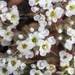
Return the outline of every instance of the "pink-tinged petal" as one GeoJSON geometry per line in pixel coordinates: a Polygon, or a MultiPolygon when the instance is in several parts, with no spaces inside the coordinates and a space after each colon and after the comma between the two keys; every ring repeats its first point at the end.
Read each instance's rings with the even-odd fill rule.
{"type": "Polygon", "coordinates": [[[60,19],[59,17],[58,22],[63,23],[64,23],[63,19],[61,17],[60,19]]]}

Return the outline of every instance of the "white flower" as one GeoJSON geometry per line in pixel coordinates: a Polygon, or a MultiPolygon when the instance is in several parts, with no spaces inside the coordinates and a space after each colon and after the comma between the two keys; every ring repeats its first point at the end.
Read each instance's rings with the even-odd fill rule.
{"type": "Polygon", "coordinates": [[[18,40],[16,41],[16,45],[18,45],[23,41],[18,40]]]}
{"type": "Polygon", "coordinates": [[[29,52],[25,54],[25,58],[28,59],[29,58],[33,58],[34,57],[34,53],[31,51],[27,51],[29,52]]]}
{"type": "Polygon", "coordinates": [[[6,21],[6,14],[4,13],[5,14],[0,14],[0,17],[3,22],[6,21]]]}
{"type": "Polygon", "coordinates": [[[46,70],[44,74],[45,75],[52,75],[50,71],[48,70],[46,70]]]}
{"type": "Polygon", "coordinates": [[[73,56],[67,52],[65,51],[61,51],[59,52],[60,60],[63,61],[67,62],[71,61],[73,56]]]}
{"type": "Polygon", "coordinates": [[[39,8],[35,6],[36,7],[31,7],[31,10],[35,13],[40,10],[39,9],[39,8]]]}
{"type": "Polygon", "coordinates": [[[61,28],[59,28],[58,31],[58,33],[62,33],[63,32],[61,28]]]}
{"type": "Polygon", "coordinates": [[[32,6],[37,5],[38,4],[40,0],[29,0],[29,5],[32,6]]]}
{"type": "Polygon", "coordinates": [[[32,27],[30,28],[30,32],[34,32],[35,29],[32,27]]]}
{"type": "Polygon", "coordinates": [[[50,10],[46,12],[46,17],[47,15],[48,19],[54,22],[57,22],[57,19],[61,18],[62,15],[64,11],[62,8],[58,7],[54,8],[56,9],[50,9],[50,10]]]}
{"type": "Polygon", "coordinates": [[[5,58],[0,58],[0,67],[3,66],[5,66],[6,60],[5,58]]]}
{"type": "Polygon", "coordinates": [[[24,39],[24,36],[20,34],[18,36],[19,39],[24,39]]]}
{"type": "Polygon", "coordinates": [[[37,15],[33,15],[35,16],[33,17],[35,21],[39,21],[40,17],[40,15],[39,14],[35,14],[37,15]]]}
{"type": "Polygon", "coordinates": [[[36,65],[35,64],[31,64],[31,68],[36,69],[36,65]]]}
{"type": "Polygon", "coordinates": [[[73,42],[69,39],[65,41],[67,42],[64,44],[64,47],[70,51],[72,50],[72,46],[73,42]]]}
{"type": "Polygon", "coordinates": [[[27,39],[32,45],[31,44],[32,48],[34,47],[39,45],[38,44],[40,40],[39,35],[38,37],[38,32],[33,32],[35,33],[29,33],[29,38],[27,39]]]}
{"type": "Polygon", "coordinates": [[[30,69],[30,75],[43,75],[43,73],[39,70],[32,69],[31,71],[30,69]]]}
{"type": "Polygon", "coordinates": [[[25,63],[21,63],[20,68],[21,66],[21,70],[24,70],[26,66],[26,64],[25,63]]]}
{"type": "Polygon", "coordinates": [[[58,37],[58,40],[60,40],[60,42],[63,38],[60,34],[58,37]]]}
{"type": "Polygon", "coordinates": [[[37,67],[42,70],[43,70],[48,64],[46,60],[39,60],[37,63],[37,67]]]}
{"type": "Polygon", "coordinates": [[[14,72],[13,70],[13,75],[20,75],[24,73],[22,69],[21,71],[20,68],[17,68],[14,72]]]}
{"type": "Polygon", "coordinates": [[[38,14],[33,17],[35,21],[38,21],[40,26],[42,26],[42,27],[47,25],[46,19],[45,15],[44,15],[40,13],[38,16],[38,14]]]}
{"type": "Polygon", "coordinates": [[[50,31],[49,30],[44,28],[40,26],[38,30],[38,36],[42,39],[43,39],[49,35],[50,31]]]}
{"type": "Polygon", "coordinates": [[[17,6],[13,6],[11,12],[6,14],[7,19],[13,24],[16,25],[18,25],[20,17],[19,19],[19,12],[17,8],[17,6]]]}
{"type": "Polygon", "coordinates": [[[61,67],[69,66],[69,62],[68,61],[64,62],[66,61],[61,61],[60,64],[61,67]]]}
{"type": "Polygon", "coordinates": [[[7,6],[7,3],[4,1],[0,1],[0,10],[1,10],[7,6]]]}
{"type": "Polygon", "coordinates": [[[8,53],[9,55],[13,53],[12,52],[11,49],[8,49],[7,51],[7,55],[8,53]]]}
{"type": "Polygon", "coordinates": [[[14,36],[14,33],[9,29],[5,30],[0,30],[0,36],[3,37],[3,40],[10,41],[11,41],[13,36],[14,36]]]}
{"type": "Polygon", "coordinates": [[[48,26],[47,25],[47,21],[43,20],[44,21],[39,21],[39,25],[42,27],[48,26]]]}
{"type": "Polygon", "coordinates": [[[39,3],[40,7],[43,7],[43,9],[49,9],[53,8],[52,3],[51,5],[52,0],[40,0],[39,3]]]}
{"type": "Polygon", "coordinates": [[[55,40],[54,36],[50,36],[52,37],[47,38],[47,41],[52,45],[54,45],[56,42],[56,38],[55,40]]]}
{"type": "Polygon", "coordinates": [[[29,42],[25,40],[20,42],[19,41],[18,48],[17,46],[18,51],[24,55],[28,53],[29,55],[28,51],[29,53],[30,48],[31,50],[31,46],[30,42],[29,42]]]}
{"type": "Polygon", "coordinates": [[[69,36],[73,36],[75,34],[75,30],[71,28],[69,28],[67,29],[67,33],[69,36]]]}
{"type": "Polygon", "coordinates": [[[11,25],[6,28],[13,30],[11,29],[16,29],[16,25],[12,24],[11,25]]]}
{"type": "Polygon", "coordinates": [[[75,72],[74,73],[74,68],[70,67],[68,69],[68,73],[71,75],[73,75],[75,72]]]}
{"type": "Polygon", "coordinates": [[[55,65],[51,64],[50,63],[47,67],[47,70],[49,70],[51,74],[55,72],[56,70],[56,69],[55,65]]]}
{"type": "Polygon", "coordinates": [[[69,1],[68,5],[66,7],[67,12],[66,10],[66,16],[70,16],[75,15],[75,1],[74,0],[70,0],[72,1],[69,1]]]}
{"type": "Polygon", "coordinates": [[[20,66],[21,62],[21,61],[16,59],[16,58],[9,57],[8,60],[8,65],[7,63],[8,66],[7,67],[8,71],[12,73],[14,71],[20,66]]]}
{"type": "Polygon", "coordinates": [[[34,20],[40,22],[41,21],[45,21],[46,17],[45,19],[45,15],[42,14],[38,15],[38,14],[34,16],[34,20]]]}
{"type": "Polygon", "coordinates": [[[7,13],[8,9],[9,8],[5,7],[0,11],[3,13],[7,13]]]}
{"type": "Polygon", "coordinates": [[[20,54],[18,56],[19,58],[23,58],[21,57],[24,55],[20,54]]]}
{"type": "Polygon", "coordinates": [[[40,47],[39,49],[41,57],[42,56],[46,56],[46,54],[50,52],[51,46],[51,44],[47,41],[43,41],[45,40],[42,41],[39,43],[40,47]]]}
{"type": "Polygon", "coordinates": [[[2,39],[1,41],[1,45],[4,46],[9,46],[11,43],[12,42],[2,39]]]}
{"type": "Polygon", "coordinates": [[[71,37],[72,40],[73,45],[75,42],[75,34],[71,37]]]}
{"type": "Polygon", "coordinates": [[[74,21],[71,20],[70,23],[70,25],[74,25],[74,21]]]}
{"type": "Polygon", "coordinates": [[[0,75],[9,75],[10,73],[7,69],[7,67],[0,67],[0,75]]]}
{"type": "Polygon", "coordinates": [[[66,43],[70,43],[68,44],[70,45],[75,43],[75,29],[69,28],[67,29],[67,33],[70,37],[71,35],[71,40],[66,41],[66,43]]]}

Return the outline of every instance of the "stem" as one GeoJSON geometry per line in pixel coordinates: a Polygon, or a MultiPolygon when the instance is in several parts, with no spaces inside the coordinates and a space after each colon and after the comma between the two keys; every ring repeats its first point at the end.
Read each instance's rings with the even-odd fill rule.
{"type": "Polygon", "coordinates": [[[55,56],[59,57],[56,53],[51,50],[51,54],[52,52],[55,56]]]}
{"type": "Polygon", "coordinates": [[[15,56],[19,51],[18,50],[12,55],[15,56]]]}

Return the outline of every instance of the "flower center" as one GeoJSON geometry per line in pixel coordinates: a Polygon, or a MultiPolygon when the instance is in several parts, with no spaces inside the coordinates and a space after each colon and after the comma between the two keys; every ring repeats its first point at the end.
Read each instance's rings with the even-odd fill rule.
{"type": "Polygon", "coordinates": [[[6,68],[2,68],[2,72],[5,74],[7,71],[7,69],[6,68]]]}
{"type": "Polygon", "coordinates": [[[10,33],[11,32],[6,32],[5,34],[7,37],[10,33]]]}
{"type": "Polygon", "coordinates": [[[27,44],[22,44],[22,48],[25,49],[27,48],[27,44]]]}
{"type": "Polygon", "coordinates": [[[15,17],[14,13],[11,17],[11,20],[15,20],[16,15],[15,17]]]}
{"type": "Polygon", "coordinates": [[[75,5],[71,5],[69,8],[70,12],[71,11],[75,9],[75,5]]]}
{"type": "Polygon", "coordinates": [[[41,21],[45,18],[41,16],[40,19],[41,21]]]}
{"type": "Polygon", "coordinates": [[[40,65],[41,67],[45,65],[43,64],[42,62],[40,65]]]}
{"type": "Polygon", "coordinates": [[[19,74],[20,70],[18,67],[16,70],[19,74]]]}
{"type": "Polygon", "coordinates": [[[32,40],[33,43],[37,43],[37,38],[35,37],[33,37],[32,40]]]}
{"type": "Polygon", "coordinates": [[[63,59],[66,59],[67,57],[68,56],[64,56],[63,59]]]}
{"type": "Polygon", "coordinates": [[[39,0],[35,0],[36,4],[39,0]]]}
{"type": "Polygon", "coordinates": [[[47,46],[49,45],[45,44],[43,45],[42,46],[43,50],[45,50],[49,47],[47,46]]]}
{"type": "Polygon", "coordinates": [[[15,66],[16,64],[16,63],[13,59],[11,62],[12,66],[15,66]]]}
{"type": "Polygon", "coordinates": [[[51,65],[49,69],[50,71],[54,70],[54,67],[52,66],[51,65]]]}
{"type": "Polygon", "coordinates": [[[40,75],[37,73],[35,73],[35,75],[40,75]]]}
{"type": "Polygon", "coordinates": [[[53,18],[56,16],[56,12],[54,10],[50,13],[50,17],[53,18]]]}
{"type": "Polygon", "coordinates": [[[46,8],[48,5],[48,3],[46,3],[45,6],[46,8]]]}

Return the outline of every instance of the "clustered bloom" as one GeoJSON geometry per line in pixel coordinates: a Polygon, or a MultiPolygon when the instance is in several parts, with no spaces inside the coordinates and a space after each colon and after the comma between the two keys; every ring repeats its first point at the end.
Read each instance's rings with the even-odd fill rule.
{"type": "Polygon", "coordinates": [[[29,5],[31,6],[31,10],[35,13],[37,13],[37,14],[34,15],[34,20],[39,22],[40,26],[44,25],[42,26],[51,25],[53,21],[55,23],[56,23],[58,19],[62,17],[64,13],[64,9],[60,7],[56,7],[54,10],[53,5],[52,3],[59,2],[63,1],[64,2],[63,0],[43,0],[45,1],[41,0],[32,0],[34,1],[30,0],[29,1],[29,5]],[[38,14],[37,11],[38,13],[39,9],[41,9],[40,14],[38,14]],[[39,4],[40,8],[38,6],[39,4]],[[42,13],[46,12],[45,13],[45,14],[42,13]]]}
{"type": "Polygon", "coordinates": [[[7,3],[4,1],[0,1],[0,37],[2,38],[1,41],[1,45],[4,46],[9,46],[11,43],[12,39],[14,36],[14,32],[12,30],[13,28],[17,28],[16,27],[19,23],[19,18],[20,20],[19,16],[19,12],[18,9],[16,5],[14,5],[10,8],[7,7],[7,3]],[[8,25],[9,26],[4,26],[6,25],[8,25]],[[2,23],[3,23],[3,24],[2,25],[2,23]],[[4,25],[4,24],[5,24],[5,25],[4,25]]]}
{"type": "Polygon", "coordinates": [[[67,30],[67,36],[68,34],[71,38],[67,40],[66,39],[65,48],[66,48],[71,51],[72,49],[72,45],[75,44],[75,32],[74,34],[75,30],[75,29],[69,28],[67,30]]]}
{"type": "Polygon", "coordinates": [[[14,36],[14,33],[11,31],[12,30],[7,28],[5,31],[5,29],[1,29],[0,32],[0,36],[3,37],[3,40],[10,41],[11,41],[13,36],[14,36]]]}
{"type": "Polygon", "coordinates": [[[10,24],[17,25],[19,24],[19,18],[20,20],[19,16],[19,12],[18,9],[16,5],[14,5],[10,8],[7,7],[7,3],[4,1],[0,1],[0,10],[1,14],[0,12],[0,18],[3,22],[8,21],[10,21],[12,23],[10,24]]]}
{"type": "MultiPolygon", "coordinates": [[[[47,56],[45,55],[51,51],[51,46],[55,44],[56,42],[55,38],[52,36],[45,39],[47,40],[44,39],[45,37],[45,35],[43,35],[38,32],[32,32],[34,33],[29,33],[28,38],[22,41],[17,41],[17,46],[18,44],[17,49],[23,56],[24,54],[26,58],[27,56],[30,58],[32,58],[34,55],[33,50],[36,52],[34,49],[36,48],[34,47],[38,47],[38,50],[41,56],[47,56]],[[44,38],[40,38],[43,36],[44,38]],[[29,56],[27,55],[31,55],[29,56]],[[42,36],[39,36],[40,35],[42,36]]],[[[42,33],[46,33],[45,32],[46,31],[42,32],[42,33]]],[[[46,30],[48,31],[47,28],[46,30]]],[[[48,34],[46,34],[46,35],[47,35],[48,34]]]]}
{"type": "Polygon", "coordinates": [[[61,50],[59,54],[60,58],[60,66],[65,69],[63,70],[69,72],[67,73],[71,75],[75,74],[74,68],[73,64],[74,66],[75,62],[71,64],[71,62],[75,60],[72,54],[70,54],[67,52],[63,50],[62,52],[61,50]]]}
{"type": "Polygon", "coordinates": [[[68,5],[66,7],[67,12],[66,10],[66,16],[70,16],[75,15],[75,1],[74,0],[70,0],[72,1],[69,1],[68,5]]]}
{"type": "Polygon", "coordinates": [[[5,58],[0,58],[0,75],[9,75],[13,73],[13,75],[18,75],[23,74],[23,71],[26,65],[25,63],[21,62],[21,60],[19,60],[15,57],[9,56],[11,57],[5,58]]]}
{"type": "Polygon", "coordinates": [[[39,60],[38,60],[36,65],[35,63],[32,67],[32,63],[31,65],[32,69],[30,71],[30,75],[52,75],[54,72],[55,74],[56,68],[54,64],[47,64],[49,63],[45,60],[39,60]],[[36,67],[35,68],[33,67],[35,64],[36,67]],[[44,74],[43,72],[44,70],[44,74]]]}
{"type": "Polygon", "coordinates": [[[19,18],[20,20],[19,15],[18,8],[16,6],[12,6],[11,10],[8,14],[7,12],[6,15],[7,20],[9,20],[12,24],[17,25],[19,24],[19,18]]]}
{"type": "MultiPolygon", "coordinates": [[[[75,62],[73,62],[75,59],[74,60],[75,56],[74,58],[72,53],[71,55],[70,52],[70,51],[74,50],[72,51],[74,51],[75,41],[75,32],[74,17],[73,17],[75,14],[75,1],[73,0],[32,0],[34,1],[30,0],[29,0],[29,4],[31,7],[32,12],[34,12],[34,14],[33,18],[36,22],[37,20],[39,24],[38,32],[39,30],[39,37],[40,35],[41,39],[45,39],[45,38],[47,39],[41,42],[40,42],[39,46],[40,44],[39,52],[40,50],[40,55],[42,56],[46,56],[46,54],[50,52],[52,41],[50,40],[49,42],[49,39],[53,39],[55,37],[48,37],[50,38],[46,37],[49,35],[50,35],[51,31],[48,31],[46,28],[47,27],[51,27],[53,25],[56,29],[58,33],[56,33],[57,40],[54,39],[53,41],[54,45],[56,41],[57,44],[58,42],[62,44],[65,49],[65,50],[59,52],[60,60],[60,66],[65,69],[61,69],[63,70],[63,74],[62,75],[66,74],[67,73],[71,75],[75,74],[74,68],[75,62]],[[69,17],[68,19],[64,19],[66,18],[63,16],[69,17]],[[45,33],[48,35],[46,36],[45,34],[43,33],[45,33]],[[69,51],[68,53],[67,51],[68,51],[69,51]],[[67,69],[66,67],[67,65],[67,69]],[[58,40],[60,41],[57,41],[58,40]],[[71,65],[72,64],[74,65],[71,65]]],[[[51,72],[50,71],[46,71],[45,74],[46,75],[51,75],[51,72]]],[[[44,66],[39,68],[40,69],[44,68],[45,66],[44,64],[44,66]]],[[[38,75],[43,75],[39,73],[38,75]]],[[[47,68],[48,70],[49,65],[47,68]]],[[[30,75],[32,72],[31,70],[30,75]]],[[[43,61],[38,61],[41,62],[43,61]]],[[[49,29],[51,30],[51,28],[49,29]]],[[[38,65],[36,66],[38,67],[38,65]]]]}
{"type": "Polygon", "coordinates": [[[48,16],[48,21],[57,22],[58,19],[61,18],[62,15],[64,11],[62,8],[58,7],[54,8],[56,9],[51,8],[53,9],[48,9],[50,10],[46,12],[47,18],[48,16]]]}
{"type": "MultiPolygon", "coordinates": [[[[5,49],[6,53],[5,54],[1,53],[0,54],[0,75],[21,75],[28,72],[29,75],[75,75],[75,0],[30,0],[28,1],[30,6],[31,6],[31,10],[33,13],[33,18],[35,22],[35,23],[30,24],[27,26],[23,26],[25,27],[21,30],[23,31],[19,31],[16,26],[19,24],[19,20],[21,19],[19,13],[19,11],[16,5],[12,5],[11,7],[8,7],[8,5],[5,1],[1,0],[0,3],[0,51],[5,49]],[[58,55],[57,51],[58,52],[60,53],[58,55]],[[59,49],[61,51],[58,51],[59,49]],[[59,47],[60,45],[60,49],[59,47]]],[[[27,14],[28,17],[30,17],[30,14],[27,14]]]]}

